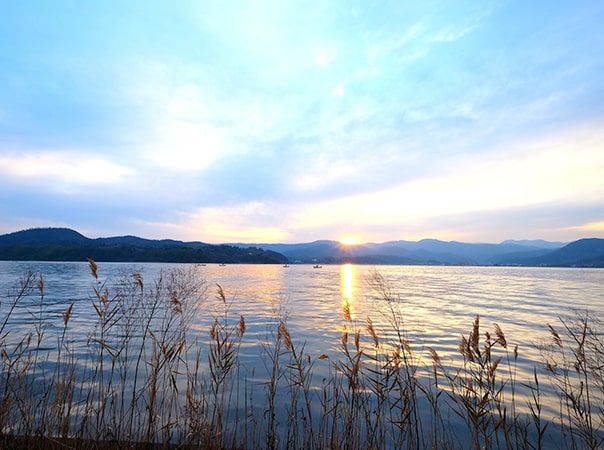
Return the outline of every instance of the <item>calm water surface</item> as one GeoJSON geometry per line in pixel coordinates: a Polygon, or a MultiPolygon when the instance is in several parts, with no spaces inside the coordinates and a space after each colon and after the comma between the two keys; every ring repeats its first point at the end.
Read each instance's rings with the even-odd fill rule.
{"type": "MultiPolygon", "coordinates": [[[[202,330],[212,322],[217,311],[215,302],[216,284],[222,286],[231,305],[229,313],[236,319],[241,315],[245,318],[248,328],[243,345],[252,356],[257,343],[267,337],[269,325],[285,317],[294,342],[306,343],[306,351],[313,357],[337,351],[342,330],[365,329],[367,317],[371,318],[379,333],[391,333],[389,306],[371,285],[376,271],[386,281],[409,338],[418,351],[430,345],[443,355],[456,353],[461,336],[470,334],[474,318],[479,314],[482,329],[492,331],[492,323],[499,324],[511,345],[518,344],[520,357],[527,365],[523,370],[532,371],[532,362],[539,357],[534,345],[548,338],[547,324],[560,325],[560,318],[571,318],[576,310],[586,310],[604,318],[604,269],[474,267],[326,265],[319,269],[306,265],[283,267],[279,265],[197,265],[194,270],[207,286],[207,308],[203,308],[195,319],[195,326],[202,330]],[[351,321],[346,318],[345,307],[349,308],[351,321]]],[[[44,312],[52,318],[49,327],[62,327],[61,315],[70,303],[74,304],[71,331],[75,338],[86,338],[91,323],[96,317],[90,303],[95,283],[87,263],[21,262],[0,262],[0,301],[7,302],[12,286],[29,270],[42,273],[45,285],[44,312]]],[[[111,283],[122,276],[136,272],[141,274],[146,284],[152,283],[160,271],[179,266],[167,264],[98,263],[99,278],[111,289],[111,283]]],[[[33,295],[16,314],[11,323],[16,328],[22,325],[24,331],[32,319],[31,310],[40,300],[33,295]]]]}
{"type": "MultiPolygon", "coordinates": [[[[594,269],[476,267],[327,265],[317,269],[307,264],[284,267],[277,265],[189,265],[207,289],[203,302],[193,317],[192,330],[206,340],[213,320],[224,313],[224,305],[216,299],[217,284],[224,290],[229,304],[228,316],[235,324],[242,315],[248,327],[241,343],[240,363],[247,382],[263,386],[267,376],[263,371],[262,353],[267,343],[274,342],[278,321],[285,320],[295,346],[304,344],[304,350],[315,363],[313,370],[316,377],[325,377],[333,368],[331,362],[341,354],[341,339],[343,332],[361,330],[365,347],[370,347],[371,341],[366,330],[367,318],[371,318],[382,343],[395,336],[391,321],[396,320],[417,356],[428,361],[428,347],[435,349],[446,365],[460,359],[458,348],[461,337],[469,335],[476,315],[480,317],[481,331],[493,331],[494,322],[501,327],[511,348],[518,344],[517,378],[520,383],[531,380],[534,368],[545,374],[537,345],[550,339],[548,324],[562,329],[560,320],[571,320],[579,310],[604,318],[604,269],[594,269]],[[375,287],[376,274],[385,281],[390,302],[375,287]],[[330,358],[319,359],[322,354],[330,358]]],[[[26,298],[13,313],[8,329],[9,338],[20,339],[31,331],[37,314],[45,315],[45,333],[59,335],[63,329],[62,315],[70,304],[74,305],[69,327],[69,340],[76,354],[86,355],[86,343],[97,317],[91,302],[94,286],[106,286],[111,293],[118,280],[133,273],[141,273],[146,286],[152,286],[160,272],[184,266],[165,264],[98,263],[99,282],[92,277],[87,263],[0,262],[0,323],[4,321],[14,287],[27,271],[42,273],[44,280],[44,298],[35,292],[26,298]]],[[[554,401],[546,407],[555,412],[556,405],[554,401]]]]}

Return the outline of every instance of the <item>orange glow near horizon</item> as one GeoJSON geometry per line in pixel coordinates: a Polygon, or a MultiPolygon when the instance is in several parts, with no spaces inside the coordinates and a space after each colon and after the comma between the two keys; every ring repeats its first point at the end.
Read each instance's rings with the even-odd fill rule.
{"type": "Polygon", "coordinates": [[[352,236],[346,236],[339,240],[340,244],[348,246],[352,246],[357,244],[358,242],[356,237],[352,236]]]}
{"type": "Polygon", "coordinates": [[[574,229],[582,231],[604,231],[604,221],[599,221],[601,222],[593,222],[574,227],[570,227],[570,229],[574,229]]]}

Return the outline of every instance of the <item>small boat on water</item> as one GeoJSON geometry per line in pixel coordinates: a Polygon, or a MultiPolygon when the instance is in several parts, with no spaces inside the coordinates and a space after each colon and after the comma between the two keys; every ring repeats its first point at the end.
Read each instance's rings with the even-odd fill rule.
{"type": "Polygon", "coordinates": [[[226,266],[226,264],[224,263],[220,263],[219,266],[222,267],[226,266]]]}
{"type": "Polygon", "coordinates": [[[312,267],[314,268],[322,268],[322,265],[317,264],[312,267]]]}
{"type": "Polygon", "coordinates": [[[289,267],[289,264],[284,264],[283,267],[285,268],[289,267]]]}

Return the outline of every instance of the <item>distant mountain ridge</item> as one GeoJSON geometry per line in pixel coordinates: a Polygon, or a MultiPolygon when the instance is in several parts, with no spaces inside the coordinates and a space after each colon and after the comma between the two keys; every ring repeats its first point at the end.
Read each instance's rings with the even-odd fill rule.
{"type": "Polygon", "coordinates": [[[347,246],[336,241],[322,240],[304,244],[253,244],[259,247],[279,252],[293,262],[308,263],[340,263],[349,262],[363,264],[394,264],[475,265],[551,266],[604,267],[604,239],[580,239],[569,244],[539,240],[523,241],[508,240],[498,244],[480,243],[447,242],[434,239],[426,239],[419,241],[395,241],[347,246]]]}
{"type": "Polygon", "coordinates": [[[90,258],[99,261],[245,263],[306,263],[339,264],[347,262],[361,264],[450,265],[489,265],[587,267],[604,267],[604,239],[592,238],[581,239],[567,244],[540,240],[521,241],[509,240],[497,244],[481,243],[446,242],[434,239],[415,241],[403,240],[347,246],[336,241],[326,240],[294,244],[245,244],[241,243],[216,245],[199,242],[184,242],[170,239],[154,240],[131,236],[121,236],[91,239],[74,230],[66,228],[34,228],[0,236],[0,260],[25,260],[78,261],[90,258]]]}
{"type": "Polygon", "coordinates": [[[0,260],[70,261],[85,261],[89,258],[98,261],[127,262],[162,262],[199,263],[286,263],[287,258],[271,250],[265,250],[250,246],[244,248],[226,245],[215,245],[198,242],[185,242],[167,239],[161,240],[153,240],[132,236],[124,236],[90,239],[74,230],[66,228],[36,228],[0,235],[0,260]]]}
{"type": "Polygon", "coordinates": [[[592,238],[587,238],[576,241],[570,243],[564,247],[538,257],[530,261],[536,265],[559,266],[603,267],[604,267],[604,239],[592,238]]]}
{"type": "Polygon", "coordinates": [[[560,248],[567,244],[562,242],[553,242],[542,240],[506,240],[500,244],[513,244],[525,246],[529,246],[541,248],[556,249],[560,248]]]}

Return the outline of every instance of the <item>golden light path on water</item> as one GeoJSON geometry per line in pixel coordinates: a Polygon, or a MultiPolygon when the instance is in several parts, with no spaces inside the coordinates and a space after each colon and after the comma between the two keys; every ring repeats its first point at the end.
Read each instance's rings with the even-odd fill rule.
{"type": "MultiPolygon", "coordinates": [[[[536,268],[400,266],[363,266],[346,264],[324,266],[320,270],[308,265],[293,265],[287,268],[277,265],[208,265],[195,268],[199,277],[205,280],[208,291],[205,305],[196,320],[194,326],[203,332],[211,321],[212,310],[221,305],[213,305],[217,283],[223,287],[230,304],[230,313],[236,319],[242,314],[248,323],[250,336],[245,344],[252,348],[258,343],[253,339],[266,331],[268,321],[285,316],[293,338],[306,343],[308,351],[317,354],[336,350],[341,331],[352,326],[365,331],[368,316],[386,337],[391,336],[392,320],[397,319],[409,338],[423,351],[428,345],[446,354],[456,355],[460,338],[470,332],[474,318],[480,315],[481,331],[492,330],[493,323],[498,323],[506,334],[510,343],[518,343],[521,347],[521,356],[530,359],[537,357],[533,343],[548,336],[547,324],[559,324],[559,317],[568,317],[574,308],[602,313],[604,305],[604,271],[596,269],[558,269],[536,268]],[[387,303],[372,283],[377,273],[389,286],[392,301],[387,303]],[[344,316],[347,307],[351,318],[344,316]]],[[[50,313],[55,309],[58,319],[68,303],[75,302],[73,324],[83,324],[82,333],[89,329],[90,297],[92,284],[86,263],[2,263],[4,291],[0,294],[6,302],[7,287],[31,268],[44,274],[47,288],[45,302],[50,313]]],[[[154,277],[163,269],[178,266],[162,264],[123,264],[99,263],[99,274],[109,282],[134,271],[142,273],[147,286],[152,286],[154,277]]]]}
{"type": "MultiPolygon", "coordinates": [[[[142,274],[146,286],[151,289],[160,271],[183,267],[192,268],[196,277],[204,281],[207,291],[189,329],[203,342],[208,339],[210,327],[216,318],[226,318],[234,324],[244,316],[247,329],[241,341],[239,363],[248,380],[261,386],[265,383],[263,357],[266,345],[274,342],[279,321],[285,321],[293,342],[313,361],[313,371],[319,380],[333,372],[335,361],[342,357],[342,333],[359,334],[362,350],[375,353],[374,341],[367,326],[370,317],[382,353],[393,352],[403,339],[410,347],[419,366],[431,367],[430,347],[436,351],[445,367],[457,367],[464,362],[458,350],[462,336],[468,337],[476,316],[480,318],[481,338],[487,330],[494,336],[493,326],[496,322],[506,335],[508,349],[496,348],[497,355],[510,356],[515,345],[519,345],[518,358],[508,370],[513,370],[518,386],[532,379],[534,367],[538,367],[540,375],[546,378],[537,344],[551,338],[547,324],[560,328],[560,318],[571,319],[576,310],[588,310],[595,316],[604,317],[604,269],[573,269],[490,267],[393,266],[328,265],[318,268],[308,265],[231,265],[183,266],[163,264],[130,264],[98,263],[101,280],[112,290],[120,277],[136,272],[142,274]],[[217,284],[223,288],[227,300],[224,304],[216,298],[217,284]]],[[[8,288],[28,270],[40,271],[45,277],[44,313],[49,315],[47,334],[62,329],[62,315],[69,304],[74,304],[69,333],[74,345],[86,343],[96,318],[90,302],[93,284],[87,263],[54,263],[0,262],[0,298],[6,306],[8,288]]],[[[25,336],[31,328],[35,298],[14,314],[10,336],[25,336]]],[[[551,396],[550,410],[555,410],[557,398],[551,396]]]]}
{"type": "MultiPolygon", "coordinates": [[[[222,305],[212,305],[217,282],[224,290],[230,303],[229,312],[234,318],[245,317],[248,327],[243,347],[253,352],[265,337],[270,324],[285,319],[293,340],[303,344],[312,358],[324,353],[337,355],[342,331],[360,331],[368,343],[366,326],[367,318],[371,319],[383,343],[398,339],[395,328],[403,329],[404,335],[422,358],[429,358],[428,347],[434,348],[443,359],[459,359],[458,346],[462,336],[469,336],[475,317],[480,316],[481,335],[488,330],[492,335],[494,323],[500,325],[510,345],[520,345],[519,370],[532,371],[532,363],[540,358],[536,344],[549,338],[548,324],[557,325],[560,317],[572,317],[574,308],[602,313],[604,302],[604,271],[596,269],[559,269],[537,268],[408,266],[365,266],[347,264],[326,266],[316,269],[309,265],[294,265],[290,267],[257,265],[208,265],[197,269],[200,277],[206,280],[209,314],[201,312],[195,325],[202,332],[206,331],[214,310],[219,311],[222,305]],[[376,289],[376,276],[384,282],[382,289],[376,289]],[[389,301],[385,301],[384,294],[389,295],[389,301]]],[[[161,265],[139,265],[149,282],[161,265]]]]}
{"type": "Polygon", "coordinates": [[[354,266],[350,264],[345,264],[341,266],[341,277],[342,297],[347,303],[351,304],[353,299],[353,292],[355,284],[354,271],[354,266]]]}
{"type": "Polygon", "coordinates": [[[352,309],[353,307],[353,295],[355,283],[354,272],[354,267],[350,264],[345,264],[341,266],[341,285],[342,307],[343,314],[346,319],[350,318],[353,313],[352,309]]]}

